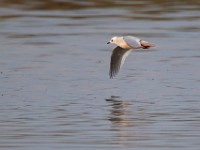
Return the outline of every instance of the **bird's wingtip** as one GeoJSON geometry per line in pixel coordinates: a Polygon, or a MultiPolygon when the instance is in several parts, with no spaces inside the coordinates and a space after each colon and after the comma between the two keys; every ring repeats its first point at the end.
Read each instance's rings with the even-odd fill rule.
{"type": "Polygon", "coordinates": [[[113,75],[111,71],[110,70],[109,75],[110,79],[113,79],[114,76],[113,75]]]}

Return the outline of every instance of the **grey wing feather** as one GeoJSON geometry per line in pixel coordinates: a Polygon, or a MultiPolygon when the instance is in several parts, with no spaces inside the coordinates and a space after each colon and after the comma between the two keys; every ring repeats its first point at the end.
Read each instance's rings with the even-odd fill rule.
{"type": "Polygon", "coordinates": [[[133,48],[139,48],[141,45],[139,41],[140,41],[140,39],[136,37],[130,36],[124,36],[123,38],[126,43],[133,48]]]}
{"type": "Polygon", "coordinates": [[[110,69],[110,73],[109,71],[110,78],[112,78],[118,73],[124,62],[126,58],[131,51],[129,50],[124,49],[118,46],[119,47],[116,47],[113,51],[112,56],[111,54],[110,69]]]}

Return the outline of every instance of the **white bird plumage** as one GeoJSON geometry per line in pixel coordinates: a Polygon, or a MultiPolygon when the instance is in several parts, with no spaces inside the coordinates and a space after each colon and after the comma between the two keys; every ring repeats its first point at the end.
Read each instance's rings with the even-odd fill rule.
{"type": "Polygon", "coordinates": [[[123,65],[126,58],[130,53],[132,50],[136,49],[140,49],[140,48],[144,49],[148,49],[148,48],[156,46],[153,43],[147,42],[136,37],[132,36],[126,36],[120,37],[114,36],[116,37],[112,37],[110,41],[106,44],[108,44],[112,43],[117,45],[117,46],[113,51],[111,56],[110,67],[110,73],[109,71],[110,78],[112,78],[118,73],[120,69],[123,65]]]}

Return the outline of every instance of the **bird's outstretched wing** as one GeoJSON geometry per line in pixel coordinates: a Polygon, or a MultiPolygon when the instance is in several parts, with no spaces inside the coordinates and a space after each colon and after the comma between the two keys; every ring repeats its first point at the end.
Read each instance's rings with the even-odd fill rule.
{"type": "Polygon", "coordinates": [[[110,78],[112,78],[118,73],[124,62],[126,58],[129,54],[131,51],[131,50],[124,49],[118,46],[113,50],[111,57],[110,66],[110,73],[109,71],[110,78]]]}

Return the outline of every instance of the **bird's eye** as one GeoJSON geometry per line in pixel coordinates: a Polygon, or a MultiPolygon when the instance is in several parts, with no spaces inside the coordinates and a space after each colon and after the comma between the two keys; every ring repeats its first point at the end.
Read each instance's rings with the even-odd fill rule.
{"type": "Polygon", "coordinates": [[[113,40],[110,41],[113,42],[113,40]]]}

